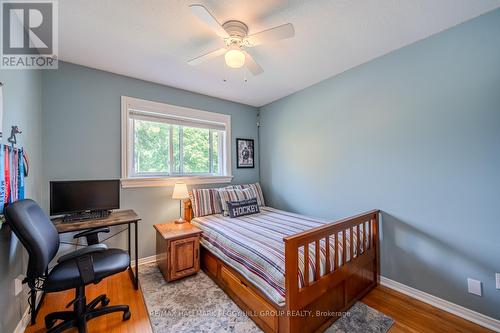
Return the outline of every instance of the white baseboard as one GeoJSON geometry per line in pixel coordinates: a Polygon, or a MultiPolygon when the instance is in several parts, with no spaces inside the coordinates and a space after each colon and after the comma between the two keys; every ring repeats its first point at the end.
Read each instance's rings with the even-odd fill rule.
{"type": "MultiPolygon", "coordinates": [[[[29,309],[29,305],[25,310],[21,319],[16,327],[13,332],[14,333],[24,333],[26,329],[29,325],[31,320],[30,307],[29,309]]],[[[41,293],[37,293],[36,302],[36,303],[38,307],[41,297],[41,293]]]]}
{"type": "Polygon", "coordinates": [[[30,322],[29,306],[25,311],[21,319],[13,332],[14,333],[24,333],[30,322]]]}
{"type": "Polygon", "coordinates": [[[381,285],[389,288],[409,296],[440,309],[460,317],[496,332],[500,332],[500,320],[495,319],[474,311],[424,292],[387,278],[382,276],[381,275],[380,280],[381,285]]]}
{"type": "MultiPolygon", "coordinates": [[[[139,266],[146,264],[153,263],[157,261],[157,257],[156,255],[152,255],[152,256],[141,258],[139,260],[139,266]]],[[[131,266],[134,267],[135,267],[135,261],[134,259],[131,263],[131,266]]]]}

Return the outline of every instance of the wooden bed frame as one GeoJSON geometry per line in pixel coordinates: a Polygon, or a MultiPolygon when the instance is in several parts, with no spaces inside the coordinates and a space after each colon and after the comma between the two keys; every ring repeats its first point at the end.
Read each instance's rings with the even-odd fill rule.
{"type": "MultiPolygon", "coordinates": [[[[374,210],[369,212],[348,218],[284,238],[285,246],[285,305],[280,307],[272,301],[243,276],[203,247],[201,253],[201,267],[264,332],[293,333],[321,332],[325,330],[357,301],[379,284],[379,210],[374,210]],[[322,240],[328,245],[334,245],[334,251],[330,251],[330,246],[325,247],[326,256],[335,260],[332,268],[328,259],[326,265],[326,272],[321,276],[319,269],[320,265],[316,265],[312,283],[306,283],[303,287],[299,287],[299,249],[304,252],[304,258],[309,262],[309,244],[315,247],[315,259],[311,262],[319,262],[320,244],[322,240]],[[341,234],[345,240],[348,229],[351,246],[342,241],[342,253],[340,252],[338,239],[341,234]],[[353,245],[353,230],[357,230],[357,234],[366,236],[366,243],[357,238],[357,242],[353,245]],[[350,258],[345,258],[348,252],[350,258]]],[[[189,222],[194,218],[190,199],[184,201],[184,218],[189,222]]],[[[310,281],[309,270],[304,270],[304,281],[310,281]]]]}

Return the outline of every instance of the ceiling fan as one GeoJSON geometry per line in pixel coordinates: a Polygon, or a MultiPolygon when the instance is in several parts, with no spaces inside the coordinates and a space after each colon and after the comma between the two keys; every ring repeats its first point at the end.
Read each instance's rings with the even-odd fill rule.
{"type": "Polygon", "coordinates": [[[217,49],[192,59],[187,62],[191,65],[198,65],[210,59],[224,55],[226,66],[233,68],[239,68],[246,66],[253,75],[258,75],[264,72],[262,68],[247,51],[246,49],[265,43],[293,37],[295,32],[293,25],[289,23],[265,30],[249,36],[248,33],[248,26],[243,22],[236,20],[231,20],[226,22],[221,25],[215,18],[203,5],[194,4],[189,6],[194,15],[210,27],[217,35],[223,39],[225,47],[217,49]]]}

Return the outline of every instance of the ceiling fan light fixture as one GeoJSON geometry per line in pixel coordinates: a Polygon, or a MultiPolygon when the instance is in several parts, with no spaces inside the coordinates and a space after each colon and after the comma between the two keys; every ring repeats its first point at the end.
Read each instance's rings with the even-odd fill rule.
{"type": "Polygon", "coordinates": [[[225,61],[227,66],[233,68],[241,68],[245,63],[245,55],[241,50],[237,49],[232,49],[228,51],[227,51],[225,55],[225,61]]]}
{"type": "Polygon", "coordinates": [[[292,24],[288,23],[255,33],[248,35],[249,30],[246,24],[238,20],[230,20],[220,24],[207,8],[200,4],[191,4],[189,7],[194,15],[202,22],[214,32],[223,40],[225,47],[217,49],[197,57],[193,58],[187,62],[191,65],[198,65],[210,59],[224,55],[226,65],[231,68],[240,68],[244,66],[255,76],[264,73],[262,68],[247,50],[247,49],[261,44],[294,37],[295,31],[292,24]]]}

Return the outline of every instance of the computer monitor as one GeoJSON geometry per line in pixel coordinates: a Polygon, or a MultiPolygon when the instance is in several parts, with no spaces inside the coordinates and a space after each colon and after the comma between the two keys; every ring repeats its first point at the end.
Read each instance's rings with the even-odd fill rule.
{"type": "Polygon", "coordinates": [[[51,216],[80,213],[91,211],[107,211],[120,208],[120,180],[81,180],[79,181],[54,181],[50,182],[50,212],[51,216]]]}

